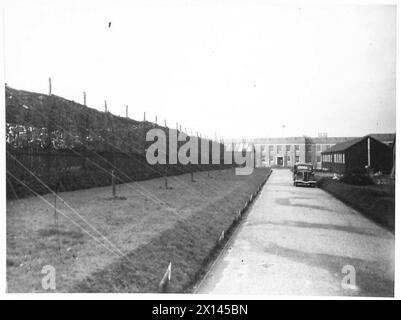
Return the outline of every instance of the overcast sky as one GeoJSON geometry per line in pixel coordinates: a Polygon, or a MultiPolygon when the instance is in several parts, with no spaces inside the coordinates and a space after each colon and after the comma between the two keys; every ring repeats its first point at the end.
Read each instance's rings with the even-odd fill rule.
{"type": "Polygon", "coordinates": [[[267,5],[254,1],[236,1],[232,5],[228,2],[170,1],[168,6],[161,1],[84,1],[28,1],[14,0],[7,3],[5,11],[5,81],[14,88],[46,93],[49,75],[53,81],[53,93],[82,103],[82,91],[86,91],[88,106],[102,110],[106,98],[111,113],[125,115],[125,104],[129,105],[130,117],[141,120],[145,110],[150,121],[157,115],[160,123],[166,119],[169,126],[175,127],[176,122],[194,132],[198,131],[211,136],[216,132],[226,138],[308,135],[315,136],[322,130],[332,136],[358,136],[374,132],[395,132],[396,6],[325,6],[267,5]]]}

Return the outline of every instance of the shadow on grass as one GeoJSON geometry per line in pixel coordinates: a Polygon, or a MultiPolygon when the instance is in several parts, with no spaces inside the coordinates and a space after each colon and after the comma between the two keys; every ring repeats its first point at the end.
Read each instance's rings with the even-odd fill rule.
{"type": "Polygon", "coordinates": [[[59,235],[61,236],[70,238],[75,239],[79,239],[83,238],[84,234],[82,232],[78,231],[68,230],[64,230],[62,229],[58,230],[55,228],[49,228],[47,229],[42,229],[38,230],[38,232],[39,236],[44,237],[50,237],[59,235]]]}
{"type": "Polygon", "coordinates": [[[394,234],[395,228],[395,197],[390,188],[383,186],[360,186],[350,185],[327,178],[323,178],[318,181],[318,187],[324,190],[354,209],[360,212],[365,216],[386,228],[394,234]]]}
{"type": "Polygon", "coordinates": [[[127,292],[150,293],[159,292],[159,284],[169,263],[172,262],[171,282],[168,287],[168,292],[184,292],[189,291],[197,281],[203,267],[208,263],[211,253],[218,247],[217,243],[222,230],[227,231],[233,223],[239,210],[266,177],[266,171],[262,171],[246,183],[241,183],[237,189],[232,193],[203,209],[196,212],[186,219],[178,221],[173,227],[163,232],[148,243],[127,254],[126,258],[122,258],[100,270],[93,273],[89,276],[74,285],[69,292],[127,292]],[[221,208],[217,212],[216,208],[221,208]]]}

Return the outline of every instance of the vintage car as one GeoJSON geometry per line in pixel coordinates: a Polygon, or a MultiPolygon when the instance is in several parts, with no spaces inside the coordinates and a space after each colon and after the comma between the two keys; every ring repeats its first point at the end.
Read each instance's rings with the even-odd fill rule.
{"type": "Polygon", "coordinates": [[[303,163],[299,163],[293,166],[293,182],[294,186],[308,186],[315,187],[316,185],[316,181],[314,175],[313,169],[313,165],[311,164],[303,163]]]}

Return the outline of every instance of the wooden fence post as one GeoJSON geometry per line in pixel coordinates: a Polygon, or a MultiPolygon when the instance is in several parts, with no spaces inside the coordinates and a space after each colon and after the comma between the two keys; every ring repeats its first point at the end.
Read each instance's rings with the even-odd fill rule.
{"type": "Polygon", "coordinates": [[[59,253],[61,256],[61,242],[59,230],[59,222],[57,208],[57,199],[59,186],[60,182],[58,181],[56,185],[55,191],[54,196],[55,194],[54,201],[54,212],[55,226],[57,235],[58,247],[59,253]]]}
{"type": "Polygon", "coordinates": [[[49,95],[48,93],[49,96],[52,95],[52,81],[50,77],[48,78],[49,84],[49,95]]]}
{"type": "Polygon", "coordinates": [[[224,234],[224,230],[223,230],[220,236],[218,241],[219,243],[220,245],[224,239],[225,235],[224,234]]]}
{"type": "Polygon", "coordinates": [[[170,262],[164,275],[159,284],[159,287],[162,292],[166,292],[168,285],[171,279],[171,262],[170,262]]]}
{"type": "Polygon", "coordinates": [[[115,197],[116,197],[116,190],[115,183],[115,179],[114,168],[111,172],[112,180],[112,196],[115,197]]]}

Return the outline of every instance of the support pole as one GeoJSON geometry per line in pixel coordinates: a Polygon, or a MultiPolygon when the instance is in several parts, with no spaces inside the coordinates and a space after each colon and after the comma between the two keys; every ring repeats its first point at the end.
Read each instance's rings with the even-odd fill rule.
{"type": "Polygon", "coordinates": [[[161,280],[159,284],[159,287],[162,292],[166,292],[167,290],[168,285],[171,280],[171,262],[170,262],[164,275],[161,280]]]}
{"type": "Polygon", "coordinates": [[[59,180],[56,185],[55,195],[54,200],[54,215],[55,225],[57,236],[58,246],[58,250],[61,257],[61,242],[59,230],[59,223],[57,207],[57,199],[59,184],[59,180]]]}
{"type": "Polygon", "coordinates": [[[116,197],[116,190],[115,183],[115,179],[114,168],[111,172],[112,178],[112,196],[115,197],[116,197]]]}
{"type": "Polygon", "coordinates": [[[49,95],[52,95],[52,82],[50,77],[48,78],[49,84],[49,95]]]}

